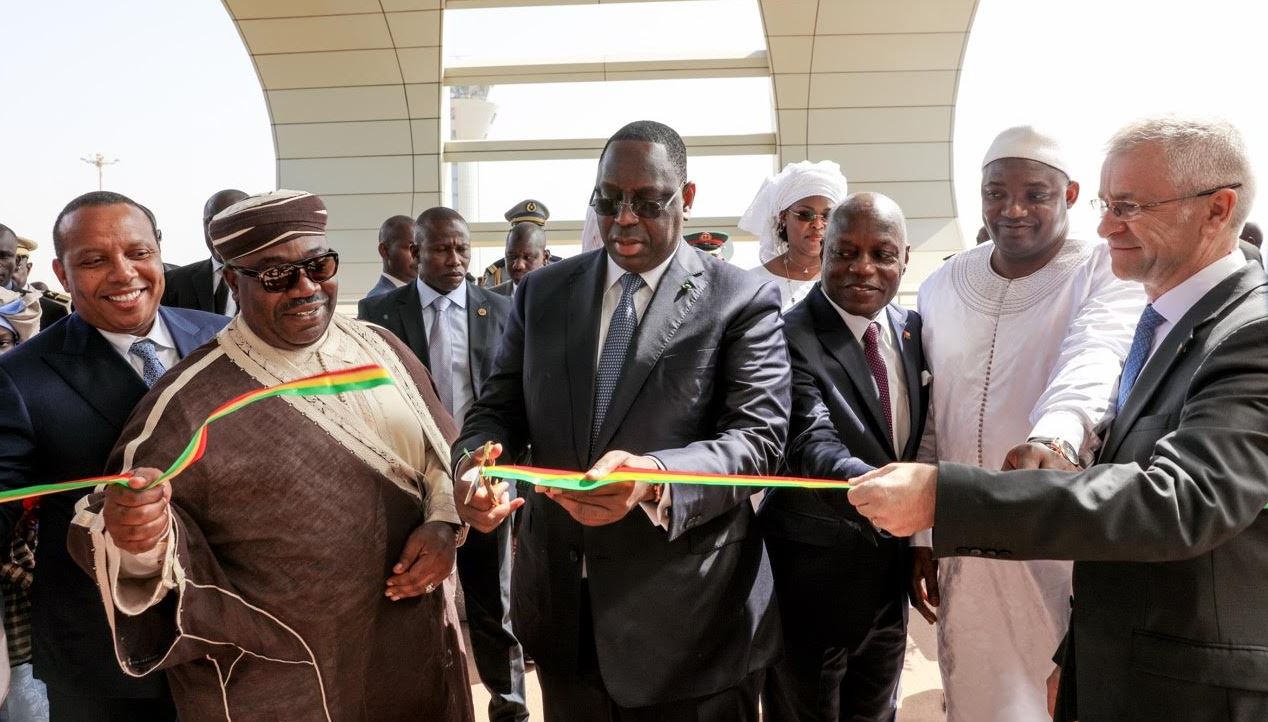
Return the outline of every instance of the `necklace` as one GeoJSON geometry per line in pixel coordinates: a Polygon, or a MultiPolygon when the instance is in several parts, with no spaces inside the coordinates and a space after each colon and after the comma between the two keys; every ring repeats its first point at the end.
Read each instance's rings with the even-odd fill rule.
{"type": "Polygon", "coordinates": [[[803,277],[810,274],[810,278],[804,278],[794,279],[789,260],[790,251],[786,251],[782,256],[785,273],[785,281],[788,291],[788,298],[790,303],[797,301],[796,289],[793,286],[793,280],[813,280],[814,275],[811,275],[815,268],[813,264],[803,269],[797,269],[799,274],[803,277]]]}
{"type": "MultiPolygon", "coordinates": [[[[791,279],[792,277],[792,268],[789,261],[790,252],[786,252],[783,255],[783,263],[785,270],[785,275],[791,279]]],[[[804,268],[797,268],[797,273],[803,276],[810,275],[813,279],[813,273],[815,269],[815,265],[812,263],[811,265],[804,268]]],[[[797,279],[800,280],[810,280],[808,279],[797,279]]]]}

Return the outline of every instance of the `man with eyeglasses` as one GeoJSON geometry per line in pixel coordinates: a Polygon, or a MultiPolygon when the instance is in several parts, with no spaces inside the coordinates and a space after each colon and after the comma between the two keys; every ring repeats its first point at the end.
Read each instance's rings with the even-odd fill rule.
{"type": "Polygon", "coordinates": [[[1075,560],[1073,613],[1062,651],[1056,720],[1247,721],[1268,719],[1268,620],[1263,613],[1264,590],[1268,584],[1268,400],[1268,353],[1268,276],[1241,253],[1236,237],[1249,212],[1256,184],[1240,133],[1228,123],[1163,117],[1139,121],[1120,130],[1110,141],[1096,205],[1103,213],[1098,232],[1107,240],[1115,276],[1142,283],[1149,303],[1139,317],[1116,392],[1116,415],[1105,434],[1096,466],[1074,473],[1043,459],[1040,470],[995,472],[953,464],[892,466],[863,478],[849,498],[871,521],[894,533],[933,523],[936,550],[943,555],[993,551],[998,558],[1075,560]]]}
{"type": "Polygon", "coordinates": [[[115,448],[108,469],[132,473],[131,488],[114,485],[82,504],[68,545],[100,588],[121,666],[135,676],[165,669],[182,719],[202,719],[221,709],[226,717],[289,720],[472,720],[471,702],[457,630],[447,622],[441,583],[452,567],[459,524],[446,463],[454,426],[434,392],[426,370],[409,349],[384,330],[334,314],[339,259],[325,239],[326,209],[320,199],[306,192],[279,191],[246,198],[213,217],[211,235],[239,304],[239,314],[216,338],[172,369],[137,407],[115,448]],[[395,383],[337,396],[271,398],[219,419],[210,427],[203,457],[169,483],[149,488],[215,408],[242,394],[313,375],[371,365],[384,367],[395,383]]]}
{"type": "MultiPolygon", "coordinates": [[[[129,414],[162,372],[212,338],[228,319],[199,311],[159,307],[164,288],[158,229],[151,211],[128,197],[109,192],[91,192],[73,199],[59,214],[53,227],[54,274],[74,300],[75,312],[0,358],[0,488],[6,489],[99,476],[129,414]]],[[[34,672],[47,686],[51,721],[171,721],[176,716],[163,674],[138,678],[124,674],[116,665],[107,616],[102,613],[99,592],[67,554],[67,533],[82,493],[70,492],[43,497],[21,526],[36,525],[35,573],[30,592],[34,672]]],[[[9,541],[24,507],[7,503],[0,512],[0,538],[9,541]]]]}
{"type": "MultiPolygon", "coordinates": [[[[1068,237],[1068,210],[1080,196],[1063,149],[1054,137],[1026,125],[1001,131],[982,159],[982,220],[992,240],[955,255],[922,284],[918,297],[925,353],[934,381],[921,459],[947,461],[994,469],[1031,466],[1055,450],[1071,465],[1083,463],[1096,447],[1095,433],[1110,416],[1112,390],[1130,343],[1132,323],[1144,302],[1138,287],[1114,278],[1106,245],[1068,237]]],[[[913,595],[938,605],[939,658],[949,722],[1037,722],[1048,718],[1044,683],[1053,668],[1052,654],[1064,633],[1069,613],[1070,564],[1040,560],[1022,564],[999,561],[993,552],[934,561],[927,533],[913,540],[915,564],[913,595]]]]}
{"type": "MultiPolygon", "coordinates": [[[[780,319],[778,289],[733,266],[717,262],[682,242],[682,227],[697,192],[687,175],[685,147],[677,132],[659,123],[638,120],[611,136],[601,155],[592,203],[604,247],[547,266],[522,279],[491,377],[469,413],[452,460],[459,476],[473,468],[486,441],[512,459],[531,446],[534,464],[602,476],[619,466],[729,474],[767,474],[777,468],[788,428],[790,368],[780,319]]],[[[756,721],[763,674],[778,656],[779,634],[768,561],[745,489],[721,486],[667,486],[631,481],[584,493],[525,488],[523,498],[508,502],[500,485],[495,499],[478,489],[459,512],[481,531],[497,527],[513,509],[523,506],[512,586],[513,620],[525,650],[537,663],[547,721],[667,720],[756,721]]],[[[458,483],[458,499],[465,497],[470,478],[458,483]]]]}
{"type": "MultiPolygon", "coordinates": [[[[358,306],[358,318],[383,326],[404,342],[429,369],[442,403],[459,426],[473,401],[480,396],[510,309],[510,299],[469,281],[466,276],[471,257],[470,232],[464,217],[452,208],[436,207],[423,211],[412,225],[417,231],[412,254],[419,274],[414,282],[381,295],[363,299],[358,306]]],[[[471,532],[458,552],[457,562],[476,667],[489,695],[489,722],[511,722],[527,719],[523,653],[512,629],[509,606],[511,563],[511,529],[505,525],[491,533],[471,532]]]]}

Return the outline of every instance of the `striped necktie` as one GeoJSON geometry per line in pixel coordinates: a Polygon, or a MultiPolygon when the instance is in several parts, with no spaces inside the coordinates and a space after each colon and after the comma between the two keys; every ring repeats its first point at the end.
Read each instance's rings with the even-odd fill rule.
{"type": "Polygon", "coordinates": [[[641,275],[626,272],[620,279],[622,293],[612,315],[600,357],[596,376],[593,420],[591,432],[591,450],[592,454],[610,402],[620,376],[630,343],[638,324],[638,320],[634,303],[634,295],[645,285],[641,275]]]}

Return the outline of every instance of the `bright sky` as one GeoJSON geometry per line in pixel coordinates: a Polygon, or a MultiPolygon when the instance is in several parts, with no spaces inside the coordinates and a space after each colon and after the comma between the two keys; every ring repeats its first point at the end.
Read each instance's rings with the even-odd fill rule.
{"type": "Polygon", "coordinates": [[[275,187],[274,150],[263,95],[252,64],[224,7],[216,0],[129,0],[123,3],[62,0],[55,2],[4,3],[0,10],[5,39],[0,45],[0,168],[0,221],[41,244],[31,278],[51,280],[51,227],[58,212],[72,197],[97,188],[96,168],[78,160],[99,152],[120,162],[105,168],[106,189],[123,193],[152,208],[164,233],[163,256],[168,262],[185,263],[205,256],[201,226],[202,203],[216,190],[231,186],[255,193],[275,187]]]}
{"type": "MultiPolygon", "coordinates": [[[[8,4],[0,11],[7,41],[0,45],[0,86],[5,110],[0,121],[0,221],[47,245],[54,216],[71,197],[96,187],[96,170],[78,159],[99,152],[120,162],[106,168],[106,186],[152,206],[165,233],[164,258],[181,264],[202,257],[201,204],[211,192],[228,186],[254,192],[274,187],[274,156],[268,117],[254,70],[224,7],[215,0],[130,0],[124,4],[65,0],[57,2],[8,4]]],[[[1160,111],[1217,113],[1230,118],[1246,132],[1259,167],[1268,169],[1268,125],[1262,121],[1263,92],[1245,80],[1265,76],[1268,66],[1259,43],[1268,7],[1254,0],[1206,0],[1199,5],[1175,0],[1064,0],[981,0],[960,83],[955,135],[957,200],[967,238],[979,226],[979,158],[997,131],[1011,124],[1042,121],[1068,138],[1083,187],[1075,228],[1090,236],[1095,223],[1085,201],[1096,194],[1101,147],[1111,132],[1129,118],[1160,111]]],[[[446,26],[451,61],[471,62],[480,47],[495,53],[481,62],[536,62],[603,52],[612,33],[581,32],[589,27],[633,28],[613,58],[627,52],[698,55],[702,52],[741,54],[753,43],[756,0],[706,0],[673,5],[660,3],[497,9],[446,26]],[[541,55],[529,59],[504,55],[526,22],[554,34],[537,44],[541,55]],[[635,15],[651,8],[668,21],[649,24],[635,15]],[[709,43],[695,43],[701,23],[710,24],[709,43]],[[740,8],[743,12],[717,12],[719,6],[740,8]]],[[[501,106],[490,137],[517,138],[579,134],[602,137],[625,119],[662,118],[689,134],[768,132],[772,126],[768,86],[758,78],[719,82],[685,81],[577,85],[581,93],[565,100],[559,86],[495,86],[489,98],[501,106]]],[[[481,220],[499,217],[506,199],[532,195],[527,183],[559,196],[558,217],[578,217],[593,174],[593,164],[567,162],[482,169],[481,220]]],[[[699,214],[739,215],[756,189],[769,162],[757,159],[700,159],[692,165],[702,181],[699,214]]],[[[50,279],[48,245],[37,254],[34,278],[50,279]]],[[[478,268],[498,253],[491,248],[472,262],[478,268]]],[[[736,260],[751,266],[754,249],[743,249],[736,260]]]]}
{"type": "MultiPolygon", "coordinates": [[[[1096,197],[1104,145],[1115,130],[1135,118],[1160,113],[1220,115],[1236,124],[1245,136],[1258,173],[1268,177],[1268,131],[1264,89],[1252,80],[1268,75],[1268,59],[1263,52],[1262,37],[1268,16],[1268,5],[1254,0],[1203,0],[1199,2],[1172,0],[1066,0],[1056,3],[1033,0],[981,0],[961,73],[956,115],[954,176],[962,231],[971,244],[980,226],[980,161],[996,134],[1009,126],[1026,123],[1051,127],[1064,139],[1075,167],[1073,179],[1080,182],[1081,194],[1072,218],[1073,232],[1092,239],[1097,221],[1088,201],[1096,197]]],[[[1268,215],[1255,211],[1251,220],[1268,215]]]]}

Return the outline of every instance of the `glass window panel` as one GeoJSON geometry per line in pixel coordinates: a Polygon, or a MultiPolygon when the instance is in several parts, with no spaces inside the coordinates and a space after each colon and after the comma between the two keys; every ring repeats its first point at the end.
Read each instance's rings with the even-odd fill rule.
{"type": "Polygon", "coordinates": [[[614,3],[583,5],[461,9],[444,11],[444,65],[464,67],[490,65],[744,57],[765,50],[765,39],[757,0],[688,0],[680,2],[614,3]]]}
{"type": "Polygon", "coordinates": [[[771,133],[774,129],[772,86],[769,78],[754,77],[536,84],[511,84],[490,86],[487,100],[496,105],[496,114],[484,138],[491,140],[517,140],[563,138],[605,138],[626,123],[636,119],[654,119],[669,125],[684,136],[771,133]]]}
{"type": "MultiPolygon", "coordinates": [[[[537,198],[549,208],[553,220],[582,220],[593,188],[597,165],[594,159],[572,160],[485,161],[456,163],[454,177],[454,204],[470,222],[504,222],[504,212],[525,198],[537,198]],[[471,195],[474,191],[477,203],[472,203],[471,195]]],[[[765,178],[773,172],[775,159],[773,155],[741,155],[737,156],[702,156],[688,159],[689,176],[697,185],[697,197],[692,211],[694,216],[738,216],[742,214],[765,178]]]]}

